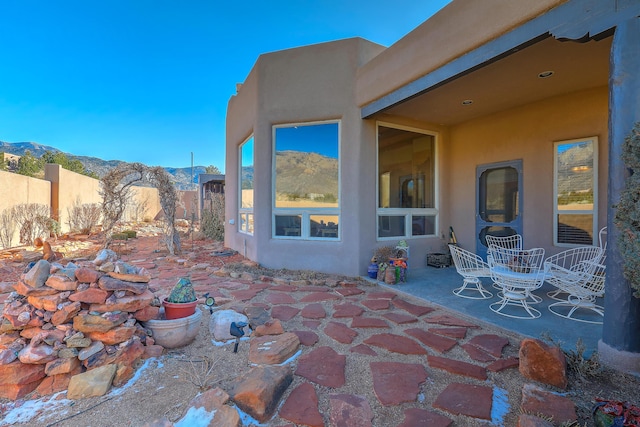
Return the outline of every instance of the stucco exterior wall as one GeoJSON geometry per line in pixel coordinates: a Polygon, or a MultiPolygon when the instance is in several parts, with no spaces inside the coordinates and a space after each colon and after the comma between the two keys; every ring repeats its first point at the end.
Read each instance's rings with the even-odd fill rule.
{"type": "Polygon", "coordinates": [[[608,87],[602,87],[590,90],[549,99],[462,124],[451,129],[450,145],[450,156],[445,160],[446,176],[442,183],[442,191],[447,195],[446,202],[449,219],[456,232],[458,240],[462,247],[475,250],[476,168],[479,165],[519,159],[523,161],[523,233],[526,247],[544,247],[548,254],[558,253],[562,248],[553,247],[553,182],[554,142],[592,136],[599,138],[598,151],[599,183],[598,228],[606,225],[607,182],[608,170],[608,87]]]}
{"type": "Polygon", "coordinates": [[[51,187],[52,191],[51,195],[52,217],[58,221],[61,227],[61,232],[70,232],[69,217],[70,209],[76,204],[97,204],[101,203],[102,199],[99,194],[100,181],[96,179],[63,169],[59,164],[45,164],[45,179],[51,182],[51,187]]]}
{"type": "MultiPolygon", "coordinates": [[[[42,204],[51,207],[51,182],[40,179],[34,178],[3,171],[0,171],[0,213],[6,209],[22,204],[42,204]]],[[[19,237],[19,230],[15,230],[12,241],[13,245],[17,245],[19,237]]]]}
{"type": "Polygon", "coordinates": [[[355,275],[362,271],[362,257],[370,257],[370,246],[366,248],[367,255],[363,254],[363,241],[371,239],[360,231],[374,229],[375,214],[369,209],[375,207],[375,180],[363,180],[363,172],[371,173],[369,166],[376,154],[366,150],[362,143],[365,126],[360,119],[360,112],[355,103],[355,74],[358,67],[381,51],[381,46],[356,38],[283,51],[261,56],[238,95],[230,101],[227,122],[227,216],[225,244],[270,268],[290,267],[320,271],[339,271],[355,275]],[[273,239],[271,226],[272,192],[272,126],[276,124],[298,123],[324,120],[340,120],[340,183],[341,187],[340,214],[341,241],[322,241],[273,239]],[[238,178],[238,147],[250,134],[253,127],[254,147],[255,233],[252,237],[237,230],[238,178]],[[359,193],[363,198],[352,197],[359,193]]]}
{"type": "Polygon", "coordinates": [[[420,77],[425,75],[452,60],[505,33],[523,23],[566,1],[567,0],[541,0],[533,2],[506,0],[466,0],[452,2],[422,24],[367,63],[358,72],[358,78],[356,86],[357,102],[359,106],[365,105],[420,77]]]}

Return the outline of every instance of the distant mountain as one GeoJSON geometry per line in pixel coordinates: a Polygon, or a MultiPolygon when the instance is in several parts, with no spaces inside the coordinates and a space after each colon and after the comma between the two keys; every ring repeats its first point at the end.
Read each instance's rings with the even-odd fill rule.
{"type": "Polygon", "coordinates": [[[278,192],[284,194],[297,195],[302,197],[311,193],[323,195],[331,195],[336,198],[338,197],[338,159],[311,152],[287,151],[278,151],[276,154],[276,187],[278,192]]]}
{"type": "MultiPolygon", "coordinates": [[[[44,145],[33,142],[22,142],[12,143],[0,141],[0,152],[23,156],[28,149],[34,156],[39,158],[47,151],[55,153],[62,151],[54,147],[44,145]]],[[[175,178],[176,186],[179,190],[197,189],[197,175],[207,172],[205,166],[193,166],[193,181],[191,181],[192,174],[191,167],[180,168],[166,167],[165,170],[175,178]]],[[[86,169],[95,173],[100,177],[104,176],[107,172],[124,162],[119,160],[103,160],[99,158],[87,156],[79,156],[68,153],[65,153],[69,159],[76,159],[80,161],[86,169]]]]}

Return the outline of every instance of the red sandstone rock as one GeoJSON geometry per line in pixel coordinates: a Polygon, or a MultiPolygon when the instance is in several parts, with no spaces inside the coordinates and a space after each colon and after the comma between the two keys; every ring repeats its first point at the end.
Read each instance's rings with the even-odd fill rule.
{"type": "Polygon", "coordinates": [[[14,290],[20,295],[25,296],[34,296],[51,295],[59,292],[54,289],[44,286],[36,288],[32,287],[21,281],[19,281],[13,285],[14,290]]]}
{"type": "Polygon", "coordinates": [[[326,312],[321,303],[313,303],[308,305],[307,305],[302,309],[301,314],[302,317],[308,319],[322,319],[326,317],[326,312]]]}
{"type": "Polygon", "coordinates": [[[308,383],[302,383],[293,390],[279,411],[280,417],[289,420],[297,425],[301,425],[313,427],[324,427],[324,423],[323,418],[318,409],[318,397],[313,386],[308,383]]]}
{"type": "Polygon", "coordinates": [[[120,290],[129,291],[135,294],[141,294],[147,291],[148,287],[147,283],[139,283],[129,282],[121,280],[105,275],[98,280],[98,284],[100,288],[106,291],[116,291],[120,290]]]}
{"type": "Polygon", "coordinates": [[[365,340],[363,343],[387,349],[389,351],[401,354],[427,354],[425,349],[412,339],[399,335],[388,333],[379,334],[373,335],[365,340]]]}
{"type": "Polygon", "coordinates": [[[522,401],[521,406],[524,412],[535,414],[539,414],[543,416],[552,418],[554,422],[559,424],[566,423],[568,424],[576,421],[577,417],[574,404],[569,398],[552,393],[532,384],[524,384],[522,391],[522,401]]]}
{"type": "Polygon", "coordinates": [[[427,377],[427,373],[423,365],[419,364],[415,364],[394,362],[371,362],[370,366],[373,382],[374,391],[381,404],[385,406],[398,405],[404,402],[416,402],[420,390],[420,385],[426,381],[427,377]]]}
{"type": "Polygon", "coordinates": [[[129,274],[123,273],[109,272],[108,275],[113,278],[124,281],[138,283],[148,283],[150,280],[150,275],[146,272],[141,272],[141,274],[129,274]]]}
{"type": "Polygon", "coordinates": [[[352,329],[341,323],[335,322],[329,322],[324,329],[325,334],[337,341],[344,344],[348,344],[352,343],[354,338],[359,334],[352,329]]]}
{"type": "Polygon", "coordinates": [[[503,370],[511,368],[515,368],[519,366],[519,359],[511,357],[511,358],[497,360],[487,366],[487,370],[494,372],[499,372],[503,370]]]}
{"type": "Polygon", "coordinates": [[[27,297],[27,302],[37,309],[54,312],[57,310],[57,305],[64,301],[61,297],[60,292],[55,294],[42,296],[31,296],[27,297]]]}
{"type": "Polygon", "coordinates": [[[215,414],[209,424],[213,426],[228,427],[239,427],[241,424],[238,412],[233,408],[226,404],[229,400],[229,395],[223,390],[219,388],[213,388],[195,397],[190,403],[190,407],[196,408],[204,408],[207,412],[215,414]]]}
{"type": "Polygon", "coordinates": [[[377,318],[363,317],[354,317],[351,323],[351,328],[383,328],[388,329],[389,327],[388,323],[382,319],[377,318]]]}
{"type": "Polygon", "coordinates": [[[502,356],[502,352],[505,346],[509,344],[508,338],[502,336],[491,334],[483,334],[473,337],[468,343],[482,349],[490,354],[496,358],[500,358],[502,356]]]}
{"type": "Polygon", "coordinates": [[[293,331],[298,337],[300,341],[301,344],[305,346],[312,346],[319,341],[319,337],[316,333],[309,331],[293,331]]]}
{"type": "Polygon", "coordinates": [[[82,291],[78,291],[74,293],[69,296],[69,300],[74,301],[85,303],[94,304],[104,304],[109,294],[107,291],[97,288],[90,288],[82,291]]]}
{"type": "Polygon", "coordinates": [[[331,293],[324,291],[326,292],[314,292],[304,296],[300,300],[300,302],[307,303],[319,302],[332,300],[339,299],[341,296],[331,293]]]}
{"type": "Polygon", "coordinates": [[[75,276],[79,283],[96,283],[103,274],[93,269],[81,267],[75,270],[75,276]]]}
{"type": "Polygon", "coordinates": [[[63,306],[61,310],[56,311],[53,315],[51,319],[51,323],[56,326],[71,321],[74,316],[81,310],[81,302],[73,302],[64,306],[63,306]]]}
{"type": "Polygon", "coordinates": [[[359,316],[363,314],[364,310],[363,308],[352,303],[346,303],[344,304],[338,304],[334,305],[334,310],[333,317],[336,318],[349,317],[351,318],[359,316]]]}
{"type": "Polygon", "coordinates": [[[45,365],[43,364],[36,365],[32,364],[24,364],[17,361],[15,361],[9,364],[0,365],[0,377],[3,386],[0,389],[0,393],[4,386],[10,384],[19,385],[31,383],[42,379],[45,375],[45,365]]]}
{"type": "Polygon", "coordinates": [[[493,395],[493,391],[491,387],[458,383],[452,383],[447,386],[445,390],[440,393],[434,402],[433,407],[444,410],[455,415],[461,414],[471,417],[487,420],[491,420],[491,412],[493,395]]]}
{"type": "Polygon", "coordinates": [[[122,312],[116,314],[112,314],[107,316],[94,315],[86,313],[77,315],[74,319],[73,324],[75,330],[85,333],[90,332],[105,332],[125,322],[129,314],[122,312]]]}
{"type": "Polygon", "coordinates": [[[51,376],[69,373],[73,371],[81,365],[79,359],[75,358],[65,358],[61,359],[56,359],[49,362],[45,365],[45,373],[47,376],[51,376]]]}
{"type": "Polygon", "coordinates": [[[330,404],[330,424],[336,426],[346,426],[371,427],[374,414],[368,401],[364,396],[344,394],[334,394],[329,396],[330,404]]]}
{"type": "Polygon", "coordinates": [[[160,357],[165,349],[162,346],[158,345],[146,345],[144,348],[144,353],[142,357],[145,358],[160,357]]]}
{"type": "Polygon", "coordinates": [[[297,367],[295,374],[306,378],[311,381],[324,386],[338,388],[343,386],[345,382],[345,376],[346,356],[339,354],[330,347],[319,347],[304,355],[299,358],[297,367]]]}
{"type": "Polygon", "coordinates": [[[280,305],[272,308],[271,313],[271,317],[279,319],[282,321],[286,321],[290,320],[296,316],[300,311],[299,309],[289,306],[284,305],[280,305]]]}
{"type": "Polygon", "coordinates": [[[78,365],[75,369],[69,372],[45,377],[35,390],[36,396],[45,396],[54,394],[58,392],[66,390],[72,376],[82,373],[82,366],[78,365]]]}
{"type": "Polygon", "coordinates": [[[35,390],[42,381],[43,380],[38,380],[33,382],[25,384],[2,384],[2,387],[0,387],[0,398],[5,398],[13,400],[19,399],[25,396],[35,390]]]}
{"type": "Polygon", "coordinates": [[[414,328],[403,331],[417,339],[425,345],[436,350],[441,353],[447,352],[453,348],[457,344],[457,340],[438,335],[422,329],[418,328],[414,328]]]}
{"type": "Polygon", "coordinates": [[[115,345],[126,341],[132,337],[136,328],[134,327],[117,326],[105,332],[87,332],[86,335],[89,338],[94,341],[102,341],[106,345],[115,345]]]}
{"type": "Polygon", "coordinates": [[[252,368],[239,378],[231,394],[238,407],[259,421],[264,422],[271,418],[275,410],[280,399],[293,379],[289,366],[257,366],[252,368]]]}
{"type": "Polygon", "coordinates": [[[134,312],[142,309],[147,306],[149,306],[155,297],[153,293],[147,289],[142,294],[127,296],[120,298],[116,298],[114,303],[109,303],[109,300],[104,304],[92,304],[90,307],[90,311],[103,312],[117,311],[130,312],[134,312]]]}
{"type": "Polygon", "coordinates": [[[154,319],[159,319],[159,314],[160,308],[155,306],[148,306],[139,310],[134,313],[134,318],[139,321],[142,322],[148,321],[154,319]]]}
{"type": "Polygon", "coordinates": [[[19,352],[18,359],[24,364],[45,364],[50,361],[55,359],[57,357],[57,353],[52,346],[45,344],[39,344],[36,339],[32,339],[28,345],[19,352]]]}
{"type": "Polygon", "coordinates": [[[256,327],[252,335],[252,336],[256,337],[270,335],[279,335],[284,333],[284,329],[279,319],[272,319],[263,324],[256,327]]]}
{"type": "Polygon", "coordinates": [[[482,380],[486,380],[487,377],[486,369],[480,366],[465,362],[438,356],[428,355],[427,359],[430,367],[435,368],[442,369],[452,373],[482,380]]]}
{"type": "Polygon", "coordinates": [[[385,299],[370,299],[363,301],[360,303],[371,310],[385,310],[389,308],[391,304],[389,300],[385,299]]]}
{"type": "Polygon", "coordinates": [[[435,310],[434,308],[430,307],[413,304],[402,299],[397,298],[393,300],[393,305],[406,311],[415,316],[419,317],[431,312],[435,310]]]}
{"type": "Polygon", "coordinates": [[[272,336],[255,337],[250,340],[249,359],[250,363],[261,364],[278,364],[282,363],[294,355],[300,346],[300,342],[296,334],[288,332],[280,335],[272,336]]]}
{"type": "Polygon", "coordinates": [[[56,290],[61,291],[74,291],[77,287],[79,283],[73,280],[64,274],[53,274],[46,280],[45,285],[56,290]]]}
{"type": "Polygon", "coordinates": [[[563,389],[567,388],[566,363],[566,359],[561,349],[556,346],[550,346],[536,339],[526,339],[522,341],[519,353],[520,362],[519,369],[520,373],[527,378],[557,387],[563,389]]]}

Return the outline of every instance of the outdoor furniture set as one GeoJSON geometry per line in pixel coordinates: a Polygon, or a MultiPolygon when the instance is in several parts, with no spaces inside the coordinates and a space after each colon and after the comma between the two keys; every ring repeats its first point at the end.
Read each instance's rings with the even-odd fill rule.
{"type": "Polygon", "coordinates": [[[453,290],[454,294],[460,297],[474,299],[488,299],[493,297],[492,293],[483,286],[481,278],[490,278],[497,291],[498,301],[492,303],[488,306],[493,312],[505,316],[520,319],[535,319],[541,317],[541,312],[533,306],[542,302],[542,298],[534,293],[546,282],[556,288],[546,294],[554,301],[548,307],[553,314],[572,320],[590,323],[602,323],[603,307],[596,300],[604,295],[606,232],[606,226],[600,233],[600,246],[583,246],[571,248],[554,255],[545,258],[545,250],[541,248],[524,249],[521,234],[505,237],[487,236],[488,253],[486,262],[479,256],[456,245],[449,245],[451,256],[457,271],[463,278],[462,286],[453,290]],[[593,313],[599,315],[594,319],[593,313]],[[519,307],[515,311],[512,307],[519,307]]]}

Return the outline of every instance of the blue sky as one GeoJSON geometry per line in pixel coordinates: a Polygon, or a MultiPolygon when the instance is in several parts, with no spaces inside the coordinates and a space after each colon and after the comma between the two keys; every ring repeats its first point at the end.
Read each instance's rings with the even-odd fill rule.
{"type": "Polygon", "coordinates": [[[392,2],[377,0],[284,0],[228,2],[209,0],[114,0],[102,1],[0,0],[0,140],[8,142],[30,141],[55,147],[67,153],[164,166],[190,167],[192,151],[195,165],[214,165],[224,171],[226,109],[228,100],[235,92],[235,84],[244,81],[260,53],[357,36],[388,46],[394,43],[447,4],[449,0],[400,0],[392,2]]]}

